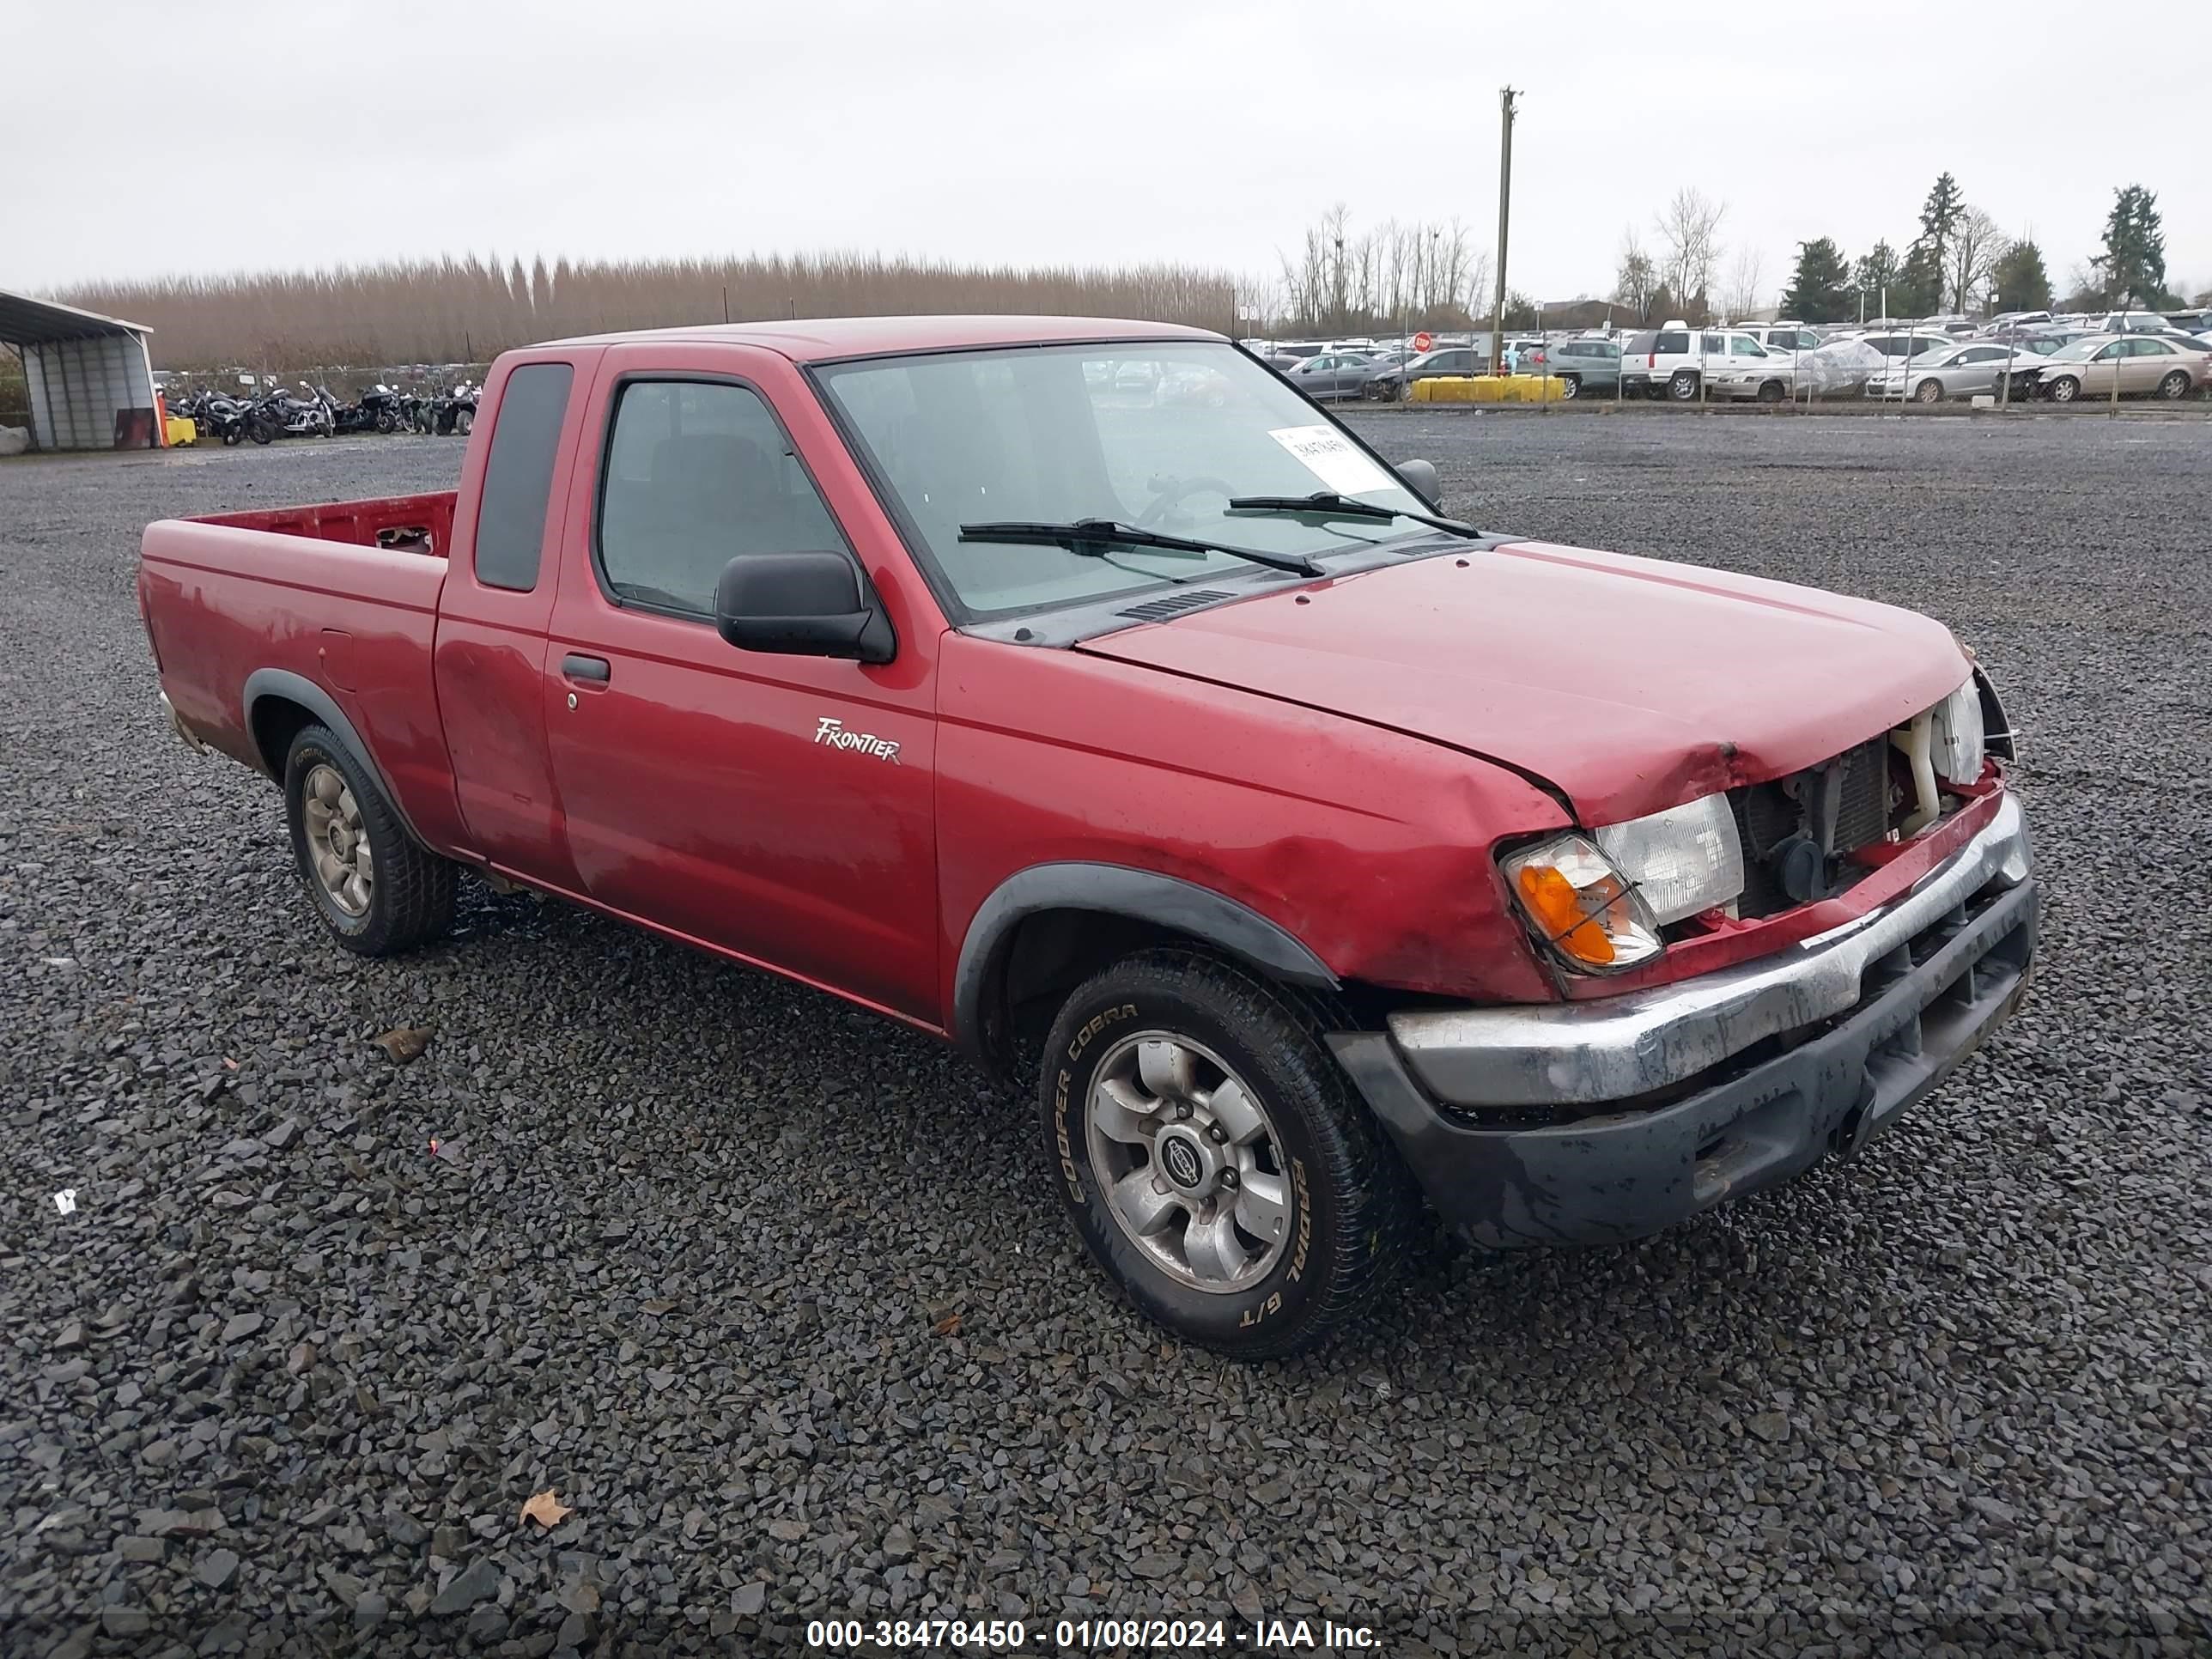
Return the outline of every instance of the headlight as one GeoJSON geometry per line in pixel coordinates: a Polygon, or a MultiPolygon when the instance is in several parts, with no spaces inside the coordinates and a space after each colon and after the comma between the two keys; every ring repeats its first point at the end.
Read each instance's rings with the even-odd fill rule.
{"type": "Polygon", "coordinates": [[[1568,966],[1583,972],[1618,972],[1655,957],[1664,946],[1649,908],[1593,842],[1581,834],[1568,834],[1507,855],[1503,864],[1508,884],[1532,927],[1548,949],[1568,966]]]}
{"type": "Polygon", "coordinates": [[[1634,887],[1662,926],[1729,902],[1740,896],[1746,883],[1740,835],[1725,795],[1713,794],[1640,818],[1601,828],[1595,833],[1597,843],[1634,887]]]}
{"type": "Polygon", "coordinates": [[[1935,771],[1945,781],[1959,787],[1978,782],[1984,768],[1985,738],[1981,696],[1976,679],[1971,673],[1966,682],[1934,708],[1931,734],[1931,757],[1935,771]]]}
{"type": "Polygon", "coordinates": [[[1715,794],[1645,817],[1597,829],[1593,834],[1571,832],[1510,854],[1502,861],[1509,885],[1534,929],[1556,956],[1579,971],[1617,972],[1639,965],[1663,951],[1661,927],[1735,901],[1743,890],[1745,878],[1740,836],[1725,795],[1715,794]]]}

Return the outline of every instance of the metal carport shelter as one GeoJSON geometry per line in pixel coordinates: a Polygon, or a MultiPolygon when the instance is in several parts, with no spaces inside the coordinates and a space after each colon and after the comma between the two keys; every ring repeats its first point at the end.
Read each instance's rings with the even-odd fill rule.
{"type": "Polygon", "coordinates": [[[145,326],[0,289],[0,343],[15,349],[23,363],[31,419],[31,447],[47,449],[104,449],[123,446],[156,447],[161,442],[145,326]]]}

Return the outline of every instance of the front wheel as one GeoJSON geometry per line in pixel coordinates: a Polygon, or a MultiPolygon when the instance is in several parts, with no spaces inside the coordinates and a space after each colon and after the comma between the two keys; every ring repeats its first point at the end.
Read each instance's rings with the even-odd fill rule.
{"type": "Polygon", "coordinates": [[[1322,1345],[1384,1293],[1394,1279],[1421,1209],[1407,1170],[1322,1043],[1316,1024],[1275,988],[1231,966],[1182,950],[1155,950],[1127,957],[1093,977],[1067,1000],[1052,1029],[1039,1074],[1042,1125],[1057,1187],[1086,1249],[1143,1314],[1191,1343],[1241,1359],[1277,1358],[1322,1345]]]}
{"type": "Polygon", "coordinates": [[[472,430],[474,414],[473,409],[465,407],[455,413],[453,429],[459,435],[467,436],[472,430]]]}
{"type": "Polygon", "coordinates": [[[2062,376],[2053,380],[2049,386],[2048,395],[2051,401],[2062,404],[2069,404],[2075,400],[2080,392],[2080,381],[2070,376],[2062,376]]]}
{"type": "Polygon", "coordinates": [[[1920,404],[1932,405],[1940,402],[1943,395],[1943,389],[1940,381],[1931,378],[1922,381],[1915,390],[1914,399],[1920,404]]]}
{"type": "Polygon", "coordinates": [[[1560,398],[1564,401],[1577,400],[1580,396],[1581,384],[1578,376],[1569,374],[1560,376],[1560,398]]]}
{"type": "Polygon", "coordinates": [[[249,434],[254,443],[264,447],[271,442],[277,434],[277,428],[274,422],[266,418],[255,418],[249,427],[249,434]]]}
{"type": "Polygon", "coordinates": [[[416,842],[373,776],[326,727],[313,723],[302,728],[291,743],[285,768],[285,795],[296,865],[325,927],[340,945],[357,954],[374,957],[398,954],[436,939],[450,927],[455,904],[458,866],[416,842]]]}
{"type": "Polygon", "coordinates": [[[1771,380],[1764,382],[1759,387],[1756,397],[1758,402],[1769,404],[1778,404],[1784,400],[1785,390],[1781,381],[1771,380]]]}

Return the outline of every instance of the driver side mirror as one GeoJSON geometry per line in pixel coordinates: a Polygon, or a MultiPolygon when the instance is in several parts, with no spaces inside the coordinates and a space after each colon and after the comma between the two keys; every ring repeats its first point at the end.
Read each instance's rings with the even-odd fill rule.
{"type": "Polygon", "coordinates": [[[890,620],[854,562],[841,552],[822,550],[739,556],[726,565],[717,585],[715,608],[716,629],[726,641],[738,648],[770,653],[817,656],[879,664],[892,659],[896,644],[890,620]]]}
{"type": "Polygon", "coordinates": [[[1441,488],[1439,476],[1433,464],[1425,459],[1412,459],[1396,464],[1395,470],[1401,480],[1432,511],[1441,510],[1441,488]]]}

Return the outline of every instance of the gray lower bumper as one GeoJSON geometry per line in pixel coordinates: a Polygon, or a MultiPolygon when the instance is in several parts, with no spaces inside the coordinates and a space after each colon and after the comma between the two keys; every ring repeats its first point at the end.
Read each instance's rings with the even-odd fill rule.
{"type": "MultiPolygon", "coordinates": [[[[1828,984],[1837,962],[1850,963],[1846,1002],[1832,1008],[1828,995],[1768,1000],[1777,984],[1742,976],[1735,989],[1761,994],[1693,1005],[1685,1017],[1712,1032],[1714,1019],[1760,1008],[1814,1012],[1793,1024],[1737,1025],[1757,1035],[1724,1046],[1701,1077],[1662,1071],[1688,1091],[1667,1105],[1607,1113],[1601,1103],[1641,1091],[1593,1097],[1599,1110],[1557,1125],[1521,1128],[1491,1127],[1440,1104],[1422,1069],[1391,1032],[1336,1033],[1331,1045],[1445,1219],[1492,1247],[1613,1242],[1645,1236],[1727,1200],[1796,1176],[1827,1153],[1851,1154],[1941,1082],[2015,1007],[2027,981],[2036,933],[2037,892],[2027,877],[2023,829],[2015,866],[2001,856],[1985,869],[1970,845],[1904,900],[1842,936],[1804,947],[1822,969],[1796,985],[1828,984]],[[1792,1044],[1769,1059],[1741,1054],[1744,1047],[1771,1036],[1792,1044]],[[1964,868],[1981,872],[1971,884],[1942,877],[1964,868]],[[1913,902],[1925,891],[1942,895],[1942,908],[1913,902]]],[[[1649,1053],[1680,1054],[1682,1031],[1661,1030],[1649,1053]]],[[[1553,1103],[1581,1101],[1581,1095],[1553,1094],[1553,1103]]]]}

